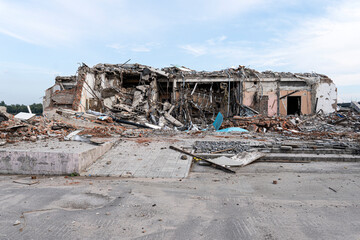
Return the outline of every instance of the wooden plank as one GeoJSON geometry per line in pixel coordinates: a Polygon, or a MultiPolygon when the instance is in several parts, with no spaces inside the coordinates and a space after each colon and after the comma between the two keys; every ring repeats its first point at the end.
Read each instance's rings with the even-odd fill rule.
{"type": "Polygon", "coordinates": [[[235,148],[233,147],[234,148],[230,148],[216,151],[210,153],[213,154],[220,153],[232,150],[235,148]]]}

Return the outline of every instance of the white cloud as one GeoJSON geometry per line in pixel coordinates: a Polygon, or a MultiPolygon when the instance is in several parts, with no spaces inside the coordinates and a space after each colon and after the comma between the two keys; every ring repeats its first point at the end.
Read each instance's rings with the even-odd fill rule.
{"type": "Polygon", "coordinates": [[[150,11],[146,11],[129,1],[121,0],[89,1],[81,0],[73,1],[67,0],[45,1],[33,1],[21,2],[5,0],[0,0],[0,33],[4,34],[29,43],[44,46],[70,45],[89,39],[99,39],[116,38],[120,36],[138,34],[145,34],[151,31],[161,28],[163,23],[155,14],[150,11]],[[132,9],[136,6],[138,8],[132,9]]]}
{"type": "MultiPolygon", "coordinates": [[[[248,12],[253,9],[266,5],[270,1],[262,0],[209,0],[187,1],[180,1],[167,5],[161,1],[157,2],[121,0],[94,0],[90,1],[82,0],[55,0],[51,1],[39,0],[19,1],[0,0],[0,33],[4,34],[29,43],[46,46],[70,45],[89,39],[109,39],[124,38],[128,39],[137,35],[156,38],[158,32],[163,32],[171,28],[185,24],[192,24],[196,21],[220,21],[248,12]]],[[[225,39],[216,39],[220,41],[225,39]]]]}
{"type": "Polygon", "coordinates": [[[108,46],[106,47],[112,48],[116,50],[119,50],[126,47],[119,45],[121,44],[115,43],[112,44],[105,45],[108,46]]]}
{"type": "Polygon", "coordinates": [[[132,48],[131,47],[131,51],[136,52],[150,52],[151,50],[151,49],[145,46],[136,46],[132,48]]]}
{"type": "Polygon", "coordinates": [[[254,60],[254,63],[270,67],[270,65],[291,67],[293,69],[298,69],[301,71],[314,71],[328,75],[334,79],[337,85],[347,85],[358,84],[360,77],[358,66],[360,66],[360,44],[360,32],[356,29],[360,29],[360,3],[356,1],[343,1],[336,6],[327,9],[327,13],[322,17],[305,20],[300,26],[289,33],[282,42],[282,46],[278,46],[272,50],[268,49],[265,55],[265,61],[254,60]]]}
{"type": "Polygon", "coordinates": [[[55,70],[37,66],[32,65],[18,62],[0,62],[0,69],[4,70],[3,71],[2,73],[5,74],[12,72],[20,71],[24,73],[31,73],[48,75],[52,76],[56,76],[61,75],[61,72],[55,70]]]}
{"type": "Polygon", "coordinates": [[[22,36],[16,34],[8,30],[0,28],[0,33],[4,34],[17,39],[25,42],[31,43],[35,43],[36,42],[31,42],[33,41],[22,36]]]}
{"type": "Polygon", "coordinates": [[[219,44],[227,39],[227,36],[223,35],[219,37],[206,40],[206,43],[209,45],[214,45],[219,44]]]}
{"type": "Polygon", "coordinates": [[[298,23],[294,23],[296,27],[277,39],[266,40],[261,44],[255,47],[252,43],[246,42],[230,42],[226,38],[221,41],[208,40],[200,44],[192,44],[184,45],[181,47],[194,56],[210,56],[227,62],[229,66],[243,64],[259,69],[280,69],[284,71],[307,72],[313,71],[325,74],[332,78],[338,86],[353,85],[358,85],[360,78],[359,68],[360,64],[360,30],[360,2],[356,1],[343,1],[327,9],[322,16],[308,19],[298,19],[298,23]]]}
{"type": "Polygon", "coordinates": [[[188,53],[196,57],[201,56],[208,53],[207,48],[206,46],[199,46],[201,45],[197,46],[188,44],[187,45],[183,45],[179,47],[184,50],[188,53]]]}
{"type": "Polygon", "coordinates": [[[21,3],[21,4],[14,2],[0,1],[0,32],[2,33],[26,42],[41,45],[52,45],[53,43],[64,42],[68,42],[79,34],[74,29],[76,22],[71,24],[66,20],[66,16],[58,14],[55,9],[47,10],[40,8],[36,8],[36,3],[34,2],[21,3]]]}
{"type": "Polygon", "coordinates": [[[150,43],[136,44],[123,44],[115,43],[106,45],[107,47],[112,48],[120,52],[124,51],[129,50],[133,52],[150,52],[155,48],[159,47],[160,45],[159,43],[149,42],[150,43]]]}
{"type": "Polygon", "coordinates": [[[239,14],[248,12],[258,7],[261,7],[269,3],[271,1],[261,0],[220,0],[222,1],[216,0],[200,0],[198,1],[192,1],[189,11],[192,12],[191,17],[193,19],[201,20],[205,21],[218,19],[222,19],[232,17],[239,14]]]}

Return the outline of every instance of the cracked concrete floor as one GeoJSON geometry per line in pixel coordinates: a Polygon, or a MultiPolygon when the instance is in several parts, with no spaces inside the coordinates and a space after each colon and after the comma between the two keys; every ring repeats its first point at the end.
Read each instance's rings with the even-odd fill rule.
{"type": "Polygon", "coordinates": [[[80,174],[83,176],[96,176],[127,177],[129,176],[139,178],[183,178],[187,177],[190,170],[192,158],[188,157],[181,159],[181,154],[173,150],[169,149],[169,144],[174,144],[191,147],[189,141],[164,139],[144,138],[139,139],[129,139],[120,141],[111,149],[84,171],[80,174]]]}
{"type": "Polygon", "coordinates": [[[86,177],[38,177],[39,184],[28,185],[13,183],[14,180],[26,182],[30,179],[23,176],[5,175],[0,176],[0,239],[360,239],[360,210],[359,205],[360,189],[360,163],[311,163],[307,164],[287,163],[256,163],[237,170],[237,175],[229,174],[207,167],[195,166],[187,179],[158,179],[86,177]],[[12,226],[18,219],[19,225],[12,226]],[[278,184],[272,184],[275,179],[278,184]]]}

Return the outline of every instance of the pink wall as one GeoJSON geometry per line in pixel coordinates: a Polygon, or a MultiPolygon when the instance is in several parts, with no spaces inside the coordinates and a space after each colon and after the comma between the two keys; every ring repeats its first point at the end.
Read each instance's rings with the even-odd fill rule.
{"type": "MultiPolygon", "coordinates": [[[[265,92],[264,95],[269,97],[268,104],[268,116],[273,116],[277,114],[277,97],[276,93],[272,92],[265,92]]],[[[244,105],[249,107],[253,107],[253,102],[254,92],[244,92],[243,99],[243,103],[244,105]]]]}

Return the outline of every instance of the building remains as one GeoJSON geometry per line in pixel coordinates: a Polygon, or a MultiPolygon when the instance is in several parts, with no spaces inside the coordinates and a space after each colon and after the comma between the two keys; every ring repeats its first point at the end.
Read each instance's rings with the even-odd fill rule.
{"type": "Polygon", "coordinates": [[[336,111],[337,103],[337,88],[331,79],[322,74],[310,73],[297,74],[271,71],[261,72],[242,66],[213,72],[195,71],[185,67],[175,66],[164,68],[160,70],[152,67],[138,64],[98,64],[91,68],[84,64],[78,68],[76,76],[56,77],[55,85],[46,90],[43,104],[45,112],[54,108],[71,109],[77,112],[93,111],[110,114],[118,118],[141,123],[148,123],[163,127],[169,125],[181,128],[190,129],[194,126],[204,128],[213,121],[219,112],[226,117],[239,116],[252,116],[258,114],[265,116],[312,115],[320,111],[326,114],[336,111]]]}
{"type": "Polygon", "coordinates": [[[59,76],[55,78],[55,84],[46,90],[43,105],[44,109],[43,116],[36,116],[28,108],[28,113],[22,112],[14,116],[7,113],[5,107],[0,109],[0,173],[33,174],[68,174],[77,173],[94,176],[102,176],[111,172],[112,176],[151,177],[186,177],[190,170],[193,162],[212,166],[229,173],[236,173],[231,167],[241,167],[256,161],[304,162],[315,161],[360,161],[360,105],[357,101],[346,104],[337,104],[337,89],[331,79],[322,74],[310,73],[297,74],[271,71],[261,72],[242,66],[213,72],[197,71],[181,66],[174,66],[160,69],[138,64],[98,64],[92,67],[82,64],[74,76],[59,76]],[[132,152],[153,142],[154,151],[147,147],[141,158],[132,152]],[[135,157],[116,157],[112,166],[112,156],[123,155],[135,157]]]}

